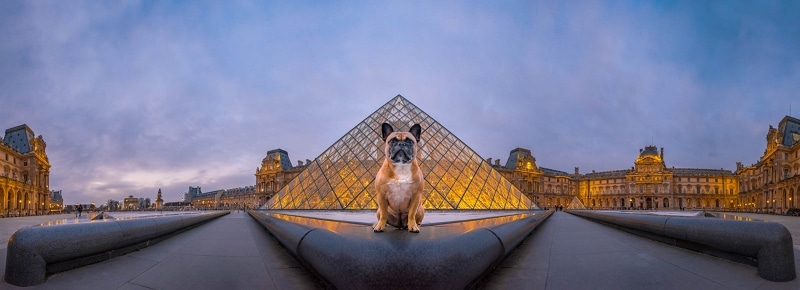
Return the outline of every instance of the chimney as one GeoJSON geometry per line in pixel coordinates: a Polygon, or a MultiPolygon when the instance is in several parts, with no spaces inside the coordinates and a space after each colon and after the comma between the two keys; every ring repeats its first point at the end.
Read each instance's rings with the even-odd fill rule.
{"type": "Polygon", "coordinates": [[[311,161],[312,160],[306,159],[306,165],[310,165],[311,161]]]}
{"type": "Polygon", "coordinates": [[[500,166],[500,161],[502,160],[498,159],[496,160],[495,161],[495,166],[500,166]]]}
{"type": "Polygon", "coordinates": [[[661,151],[661,152],[660,156],[663,161],[664,155],[664,149],[662,146],[661,151]]]}
{"type": "Polygon", "coordinates": [[[489,158],[486,160],[487,162],[488,163],[491,165],[492,161],[493,158],[489,158]]]}
{"type": "Polygon", "coordinates": [[[578,175],[579,173],[579,167],[575,167],[574,170],[575,175],[578,175]]]}
{"type": "Polygon", "coordinates": [[[299,160],[297,161],[298,163],[298,167],[302,167],[303,165],[303,161],[299,160]]]}

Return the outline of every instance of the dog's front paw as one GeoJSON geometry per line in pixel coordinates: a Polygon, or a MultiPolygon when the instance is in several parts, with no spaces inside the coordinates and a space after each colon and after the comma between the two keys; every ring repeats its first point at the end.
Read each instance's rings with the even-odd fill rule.
{"type": "Polygon", "coordinates": [[[377,224],[373,226],[373,231],[376,232],[383,232],[385,226],[380,226],[377,224]]]}
{"type": "Polygon", "coordinates": [[[417,225],[412,225],[414,226],[409,225],[408,228],[408,230],[409,232],[418,233],[420,232],[419,226],[417,225]]]}

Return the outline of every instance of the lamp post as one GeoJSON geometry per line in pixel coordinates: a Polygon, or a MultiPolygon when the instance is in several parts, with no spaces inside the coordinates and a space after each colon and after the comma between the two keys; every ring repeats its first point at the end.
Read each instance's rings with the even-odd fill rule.
{"type": "Polygon", "coordinates": [[[776,205],[775,199],[772,199],[772,208],[771,212],[774,214],[775,213],[776,205]]]}

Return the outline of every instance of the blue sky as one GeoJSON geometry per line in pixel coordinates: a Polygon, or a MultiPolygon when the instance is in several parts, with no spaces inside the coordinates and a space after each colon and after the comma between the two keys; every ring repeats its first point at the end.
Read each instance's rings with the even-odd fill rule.
{"type": "Polygon", "coordinates": [[[735,163],[754,164],[764,151],[767,128],[791,112],[800,112],[800,2],[794,1],[411,1],[285,2],[239,1],[1,1],[0,12],[0,126],[8,128],[24,123],[46,139],[51,168],[51,188],[64,190],[65,202],[102,202],[131,195],[154,198],[159,187],[168,201],[179,201],[190,185],[214,190],[255,184],[254,172],[269,149],[286,149],[293,160],[313,159],[374,110],[399,93],[443,124],[484,158],[506,159],[509,151],[517,147],[530,148],[540,166],[570,172],[577,166],[584,172],[631,168],[639,149],[651,144],[665,148],[666,166],[735,169],[735,163]]]}

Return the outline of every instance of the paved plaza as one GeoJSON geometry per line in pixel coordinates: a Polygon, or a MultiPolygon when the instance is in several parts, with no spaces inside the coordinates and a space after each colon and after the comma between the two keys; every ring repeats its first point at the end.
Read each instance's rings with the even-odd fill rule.
{"type": "MultiPolygon", "coordinates": [[[[674,247],[624,232],[562,212],[556,212],[538,228],[495,270],[477,286],[488,289],[800,289],[798,280],[780,283],[767,281],[758,276],[756,268],[674,247]]],[[[230,214],[169,238],[158,244],[124,256],[50,276],[45,284],[23,289],[312,289],[322,287],[260,224],[241,211],[230,214]]],[[[0,234],[6,240],[16,229],[60,219],[74,219],[74,216],[62,215],[0,219],[0,234]]],[[[800,243],[797,235],[800,231],[800,217],[791,217],[751,214],[740,214],[745,218],[783,223],[793,234],[796,266],[800,261],[800,243]]],[[[6,242],[0,244],[0,270],[5,271],[6,242]]],[[[2,282],[0,289],[22,289],[2,282]]]]}
{"type": "MultiPolygon", "coordinates": [[[[113,259],[49,276],[44,284],[23,288],[4,283],[0,285],[0,289],[229,289],[311,289],[318,288],[314,278],[293,259],[263,227],[244,212],[235,212],[174,236],[150,247],[113,259]]],[[[52,216],[17,218],[37,224],[52,220],[52,216]]],[[[4,234],[14,219],[0,219],[0,228],[4,234]]],[[[0,267],[5,272],[6,243],[2,243],[0,267]]],[[[13,226],[20,224],[14,220],[13,226]]]]}

